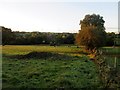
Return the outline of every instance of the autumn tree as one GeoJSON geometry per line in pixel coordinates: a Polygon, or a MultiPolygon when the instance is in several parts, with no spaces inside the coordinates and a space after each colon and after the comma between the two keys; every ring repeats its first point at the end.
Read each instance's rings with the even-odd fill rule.
{"type": "Polygon", "coordinates": [[[102,16],[94,14],[90,15],[88,13],[88,16],[87,14],[83,20],[80,20],[80,24],[79,25],[81,26],[81,30],[79,30],[79,32],[76,37],[76,42],[78,45],[82,45],[86,47],[86,49],[91,51],[96,48],[96,49],[104,45],[105,45],[106,38],[106,34],[104,25],[105,21],[104,21],[102,16]]]}

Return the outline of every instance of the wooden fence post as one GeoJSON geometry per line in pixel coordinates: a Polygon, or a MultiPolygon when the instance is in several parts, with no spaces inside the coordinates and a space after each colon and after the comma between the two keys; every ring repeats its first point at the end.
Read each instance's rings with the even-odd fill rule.
{"type": "Polygon", "coordinates": [[[117,65],[117,59],[115,55],[114,66],[115,69],[117,65]]]}

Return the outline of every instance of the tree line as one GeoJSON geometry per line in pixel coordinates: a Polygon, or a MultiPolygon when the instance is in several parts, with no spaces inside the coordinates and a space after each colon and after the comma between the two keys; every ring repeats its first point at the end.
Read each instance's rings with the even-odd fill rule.
{"type": "Polygon", "coordinates": [[[0,33],[2,33],[2,45],[28,45],[45,44],[54,45],[68,44],[72,44],[81,45],[85,46],[87,50],[91,50],[96,48],[96,49],[102,46],[109,46],[120,45],[120,33],[118,34],[113,33],[115,32],[107,33],[106,33],[104,25],[105,21],[104,21],[102,16],[94,14],[90,15],[91,14],[87,14],[82,21],[81,19],[79,24],[81,28],[80,27],[79,33],[61,33],[39,32],[25,32],[13,31],[9,28],[4,27],[0,27],[0,33]]]}
{"type": "MultiPolygon", "coordinates": [[[[30,45],[45,44],[54,45],[69,44],[75,44],[76,36],[77,33],[58,33],[42,32],[25,32],[13,31],[9,28],[1,27],[0,33],[2,33],[2,45],[30,45]]],[[[120,38],[120,34],[116,34],[113,32],[109,33],[107,33],[106,46],[120,45],[119,44],[118,42],[117,44],[117,38],[120,38]]]]}
{"type": "Polygon", "coordinates": [[[76,33],[58,33],[42,32],[26,32],[12,31],[11,29],[3,27],[1,27],[2,35],[2,45],[33,45],[44,44],[48,44],[52,46],[54,45],[69,44],[74,44],[75,38],[76,33]]]}

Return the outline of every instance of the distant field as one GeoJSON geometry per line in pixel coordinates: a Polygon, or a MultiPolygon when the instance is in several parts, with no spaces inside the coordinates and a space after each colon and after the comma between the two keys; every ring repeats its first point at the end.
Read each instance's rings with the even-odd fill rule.
{"type": "Polygon", "coordinates": [[[45,46],[31,45],[20,45],[22,46],[18,45],[16,45],[8,46],[10,45],[6,46],[8,45],[2,47],[2,53],[5,54],[10,55],[21,54],[25,54],[33,51],[42,52],[50,52],[65,53],[76,53],[81,51],[81,48],[76,48],[76,46],[72,46],[68,47],[67,45],[65,46],[55,46],[57,47],[51,46],[45,46]]]}
{"type": "MultiPolygon", "coordinates": [[[[100,86],[100,82],[98,74],[98,72],[95,65],[92,61],[90,61],[88,56],[87,55],[81,48],[77,48],[76,46],[56,46],[58,47],[50,46],[37,46],[33,45],[24,46],[26,45],[20,46],[15,46],[11,45],[7,46],[8,45],[4,46],[3,46],[2,50],[3,58],[2,62],[3,66],[2,78],[3,80],[3,88],[96,88],[100,86]],[[44,57],[40,56],[43,55],[44,57]]],[[[107,50],[111,50],[112,49],[106,48],[105,51],[107,50]]],[[[115,51],[120,48],[115,49],[112,51],[115,51]]],[[[119,52],[120,51],[116,52],[119,53],[119,52]]]]}
{"type": "Polygon", "coordinates": [[[116,60],[116,62],[118,63],[116,63],[119,69],[120,67],[120,47],[114,47],[116,48],[110,47],[105,47],[103,48],[102,49],[103,53],[103,57],[105,57],[106,61],[109,65],[113,67],[115,62],[115,58],[116,60]]]}

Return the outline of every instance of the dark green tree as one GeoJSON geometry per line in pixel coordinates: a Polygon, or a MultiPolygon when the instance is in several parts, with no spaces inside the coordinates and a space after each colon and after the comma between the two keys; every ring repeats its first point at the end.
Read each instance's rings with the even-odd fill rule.
{"type": "Polygon", "coordinates": [[[78,25],[81,25],[81,30],[79,30],[79,32],[76,37],[76,42],[78,45],[82,45],[86,47],[86,49],[92,51],[94,49],[96,49],[104,45],[105,45],[106,39],[106,34],[104,25],[105,21],[104,21],[102,16],[94,14],[90,15],[88,15],[90,14],[86,15],[84,19],[80,21],[80,24],[78,25]]]}
{"type": "Polygon", "coordinates": [[[2,44],[3,46],[7,44],[11,44],[10,43],[13,37],[13,34],[11,29],[3,27],[1,27],[2,37],[2,44]]]}
{"type": "Polygon", "coordinates": [[[113,46],[114,45],[114,41],[115,37],[116,36],[114,32],[110,32],[112,33],[107,33],[106,44],[108,46],[113,46]]]}

